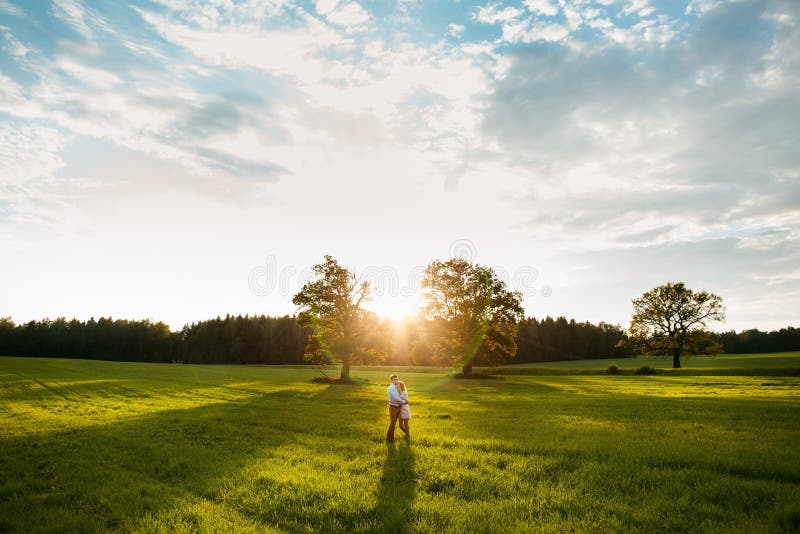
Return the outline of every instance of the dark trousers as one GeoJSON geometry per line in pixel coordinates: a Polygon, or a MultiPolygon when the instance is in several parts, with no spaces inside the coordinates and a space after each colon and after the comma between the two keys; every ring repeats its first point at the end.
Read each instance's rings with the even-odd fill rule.
{"type": "Polygon", "coordinates": [[[399,425],[401,430],[405,433],[407,439],[408,438],[410,437],[409,419],[405,419],[401,418],[399,420],[399,425]]]}
{"type": "Polygon", "coordinates": [[[394,441],[394,433],[396,424],[399,418],[400,413],[401,409],[399,406],[393,406],[389,405],[389,414],[390,422],[386,437],[386,441],[394,441]]]}

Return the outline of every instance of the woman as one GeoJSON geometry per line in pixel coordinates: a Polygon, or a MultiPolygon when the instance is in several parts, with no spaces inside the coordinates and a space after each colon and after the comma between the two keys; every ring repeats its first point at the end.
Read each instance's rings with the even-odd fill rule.
{"type": "Polygon", "coordinates": [[[408,391],[403,381],[397,381],[397,388],[400,398],[404,401],[401,407],[399,419],[399,424],[400,428],[405,434],[406,439],[410,439],[409,421],[411,417],[410,409],[408,403],[408,391]]]}

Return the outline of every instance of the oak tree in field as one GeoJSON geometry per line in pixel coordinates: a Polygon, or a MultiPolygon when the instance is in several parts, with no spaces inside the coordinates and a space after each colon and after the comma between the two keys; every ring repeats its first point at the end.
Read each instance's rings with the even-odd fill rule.
{"type": "Polygon", "coordinates": [[[722,351],[721,345],[713,340],[705,329],[711,321],[725,321],[725,310],[720,296],[704,291],[694,292],[682,283],[670,283],[652,289],[633,301],[634,312],[630,326],[630,335],[634,348],[643,354],[673,356],[673,368],[680,368],[680,357],[684,355],[717,353],[722,351]]]}
{"type": "Polygon", "coordinates": [[[384,358],[387,352],[386,344],[389,338],[383,325],[375,315],[362,307],[368,301],[370,288],[368,282],[358,280],[355,274],[327,254],[324,262],[313,266],[316,279],[305,284],[293,298],[293,303],[299,307],[298,320],[300,324],[311,329],[311,334],[306,352],[306,360],[318,363],[341,363],[341,378],[349,378],[351,363],[374,363],[384,358]]]}
{"type": "Polygon", "coordinates": [[[491,268],[472,264],[460,257],[445,261],[435,260],[427,266],[421,284],[426,304],[421,313],[430,321],[428,335],[431,340],[431,345],[438,360],[461,366],[464,376],[470,376],[476,359],[489,365],[494,365],[516,355],[516,336],[519,322],[525,314],[521,304],[521,293],[507,290],[505,284],[491,268]]]}

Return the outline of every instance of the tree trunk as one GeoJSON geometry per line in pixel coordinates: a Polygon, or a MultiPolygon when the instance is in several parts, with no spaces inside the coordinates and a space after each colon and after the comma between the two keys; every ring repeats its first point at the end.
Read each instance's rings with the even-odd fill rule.
{"type": "Polygon", "coordinates": [[[340,378],[345,379],[349,378],[350,368],[350,358],[342,360],[341,373],[340,378]]]}
{"type": "Polygon", "coordinates": [[[680,359],[680,355],[681,354],[677,353],[673,355],[673,369],[676,369],[681,368],[680,359]]]}
{"type": "Polygon", "coordinates": [[[472,363],[468,363],[463,366],[462,374],[466,377],[470,377],[472,374],[472,369],[473,365],[472,363]]]}

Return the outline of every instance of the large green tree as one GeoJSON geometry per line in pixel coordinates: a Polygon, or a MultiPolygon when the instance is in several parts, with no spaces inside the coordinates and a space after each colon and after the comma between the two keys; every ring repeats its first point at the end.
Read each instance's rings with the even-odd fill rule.
{"type": "Polygon", "coordinates": [[[430,321],[427,333],[436,356],[439,361],[461,366],[464,376],[470,376],[476,360],[489,365],[494,365],[516,355],[516,336],[519,323],[524,317],[520,293],[508,290],[505,284],[491,268],[473,264],[463,259],[454,258],[447,261],[435,260],[427,266],[421,284],[426,303],[422,311],[423,316],[430,321]]]}
{"type": "Polygon", "coordinates": [[[300,324],[311,329],[311,334],[306,352],[306,359],[313,362],[341,364],[341,378],[349,378],[351,363],[374,363],[384,358],[387,352],[388,335],[383,335],[383,325],[374,314],[364,309],[363,304],[368,301],[370,289],[368,282],[358,280],[355,274],[341,265],[329,255],[325,255],[324,262],[313,266],[316,278],[305,284],[293,298],[293,303],[299,307],[298,320],[300,324]]]}
{"type": "Polygon", "coordinates": [[[643,354],[673,356],[673,368],[681,368],[680,357],[684,355],[722,352],[722,346],[713,340],[705,329],[710,322],[725,320],[725,310],[720,296],[704,291],[696,292],[688,288],[682,283],[668,283],[646,292],[641,296],[633,300],[634,313],[630,325],[630,337],[635,349],[643,354]]]}

